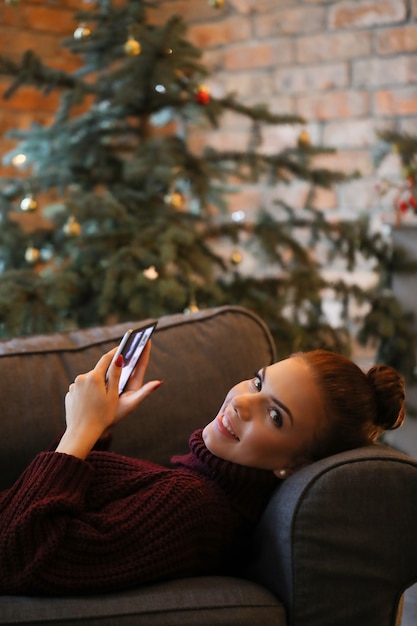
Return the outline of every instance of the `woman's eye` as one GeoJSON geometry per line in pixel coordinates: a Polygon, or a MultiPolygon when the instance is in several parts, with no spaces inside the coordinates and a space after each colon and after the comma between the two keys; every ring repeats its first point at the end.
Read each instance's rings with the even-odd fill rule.
{"type": "Polygon", "coordinates": [[[269,414],[272,420],[277,427],[282,427],[283,422],[281,412],[274,408],[269,409],[269,414]]]}
{"type": "Polygon", "coordinates": [[[262,387],[262,381],[259,375],[257,374],[255,374],[253,381],[253,383],[257,391],[261,391],[262,387]]]}

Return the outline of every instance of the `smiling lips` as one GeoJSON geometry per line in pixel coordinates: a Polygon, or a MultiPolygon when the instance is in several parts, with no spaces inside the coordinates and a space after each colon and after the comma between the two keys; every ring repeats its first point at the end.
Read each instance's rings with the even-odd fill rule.
{"type": "Polygon", "coordinates": [[[220,415],[218,421],[220,426],[223,427],[221,430],[223,433],[225,429],[226,430],[228,434],[232,436],[235,440],[239,441],[238,437],[232,428],[230,422],[228,418],[225,414],[221,414],[223,415],[220,415]]]}

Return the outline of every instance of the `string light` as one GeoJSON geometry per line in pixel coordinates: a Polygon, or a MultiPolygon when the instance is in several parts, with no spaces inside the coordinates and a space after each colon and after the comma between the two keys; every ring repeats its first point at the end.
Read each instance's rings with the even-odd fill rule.
{"type": "Polygon", "coordinates": [[[151,266],[147,268],[148,269],[143,270],[143,274],[147,279],[152,280],[156,280],[159,276],[159,274],[156,269],[154,265],[151,266]]]}
{"type": "Polygon", "coordinates": [[[20,205],[21,210],[25,212],[33,212],[37,209],[38,205],[38,203],[31,193],[29,193],[21,200],[20,205]]]}
{"type": "Polygon", "coordinates": [[[23,166],[26,162],[27,158],[25,154],[21,153],[19,153],[12,158],[12,162],[13,166],[18,167],[19,167],[23,166]]]}
{"type": "Polygon", "coordinates": [[[76,29],[73,34],[74,39],[78,40],[82,40],[87,38],[91,35],[91,31],[87,24],[85,23],[81,23],[76,29]]]}

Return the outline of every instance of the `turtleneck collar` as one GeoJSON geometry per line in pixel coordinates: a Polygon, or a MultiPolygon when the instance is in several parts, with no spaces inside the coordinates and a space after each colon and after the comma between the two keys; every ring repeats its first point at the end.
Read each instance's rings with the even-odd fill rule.
{"type": "Polygon", "coordinates": [[[272,493],[279,483],[272,471],[248,467],[227,461],[213,455],[206,446],[202,437],[202,428],[192,434],[189,440],[190,452],[186,455],[172,457],[171,462],[175,467],[187,470],[199,475],[219,486],[227,495],[233,508],[250,521],[256,522],[266,505],[272,493]]]}

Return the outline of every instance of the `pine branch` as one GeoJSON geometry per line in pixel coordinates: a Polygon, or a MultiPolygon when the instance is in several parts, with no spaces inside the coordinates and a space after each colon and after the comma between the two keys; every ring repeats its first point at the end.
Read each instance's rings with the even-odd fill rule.
{"type": "Polygon", "coordinates": [[[269,124],[275,124],[279,125],[286,124],[305,124],[306,120],[302,117],[298,115],[284,114],[276,114],[271,112],[266,105],[260,104],[253,106],[247,106],[236,101],[236,94],[229,94],[226,98],[221,98],[216,101],[219,108],[223,110],[226,109],[232,110],[246,117],[269,124]]]}
{"type": "Polygon", "coordinates": [[[89,85],[64,71],[58,70],[45,66],[37,55],[33,51],[29,50],[24,53],[20,65],[0,55],[0,74],[13,76],[17,76],[8,89],[3,94],[3,99],[9,99],[21,85],[33,85],[39,88],[44,88],[45,92],[47,93],[56,88],[63,89],[74,89],[84,94],[91,93],[95,93],[95,89],[93,85],[89,85]]]}

